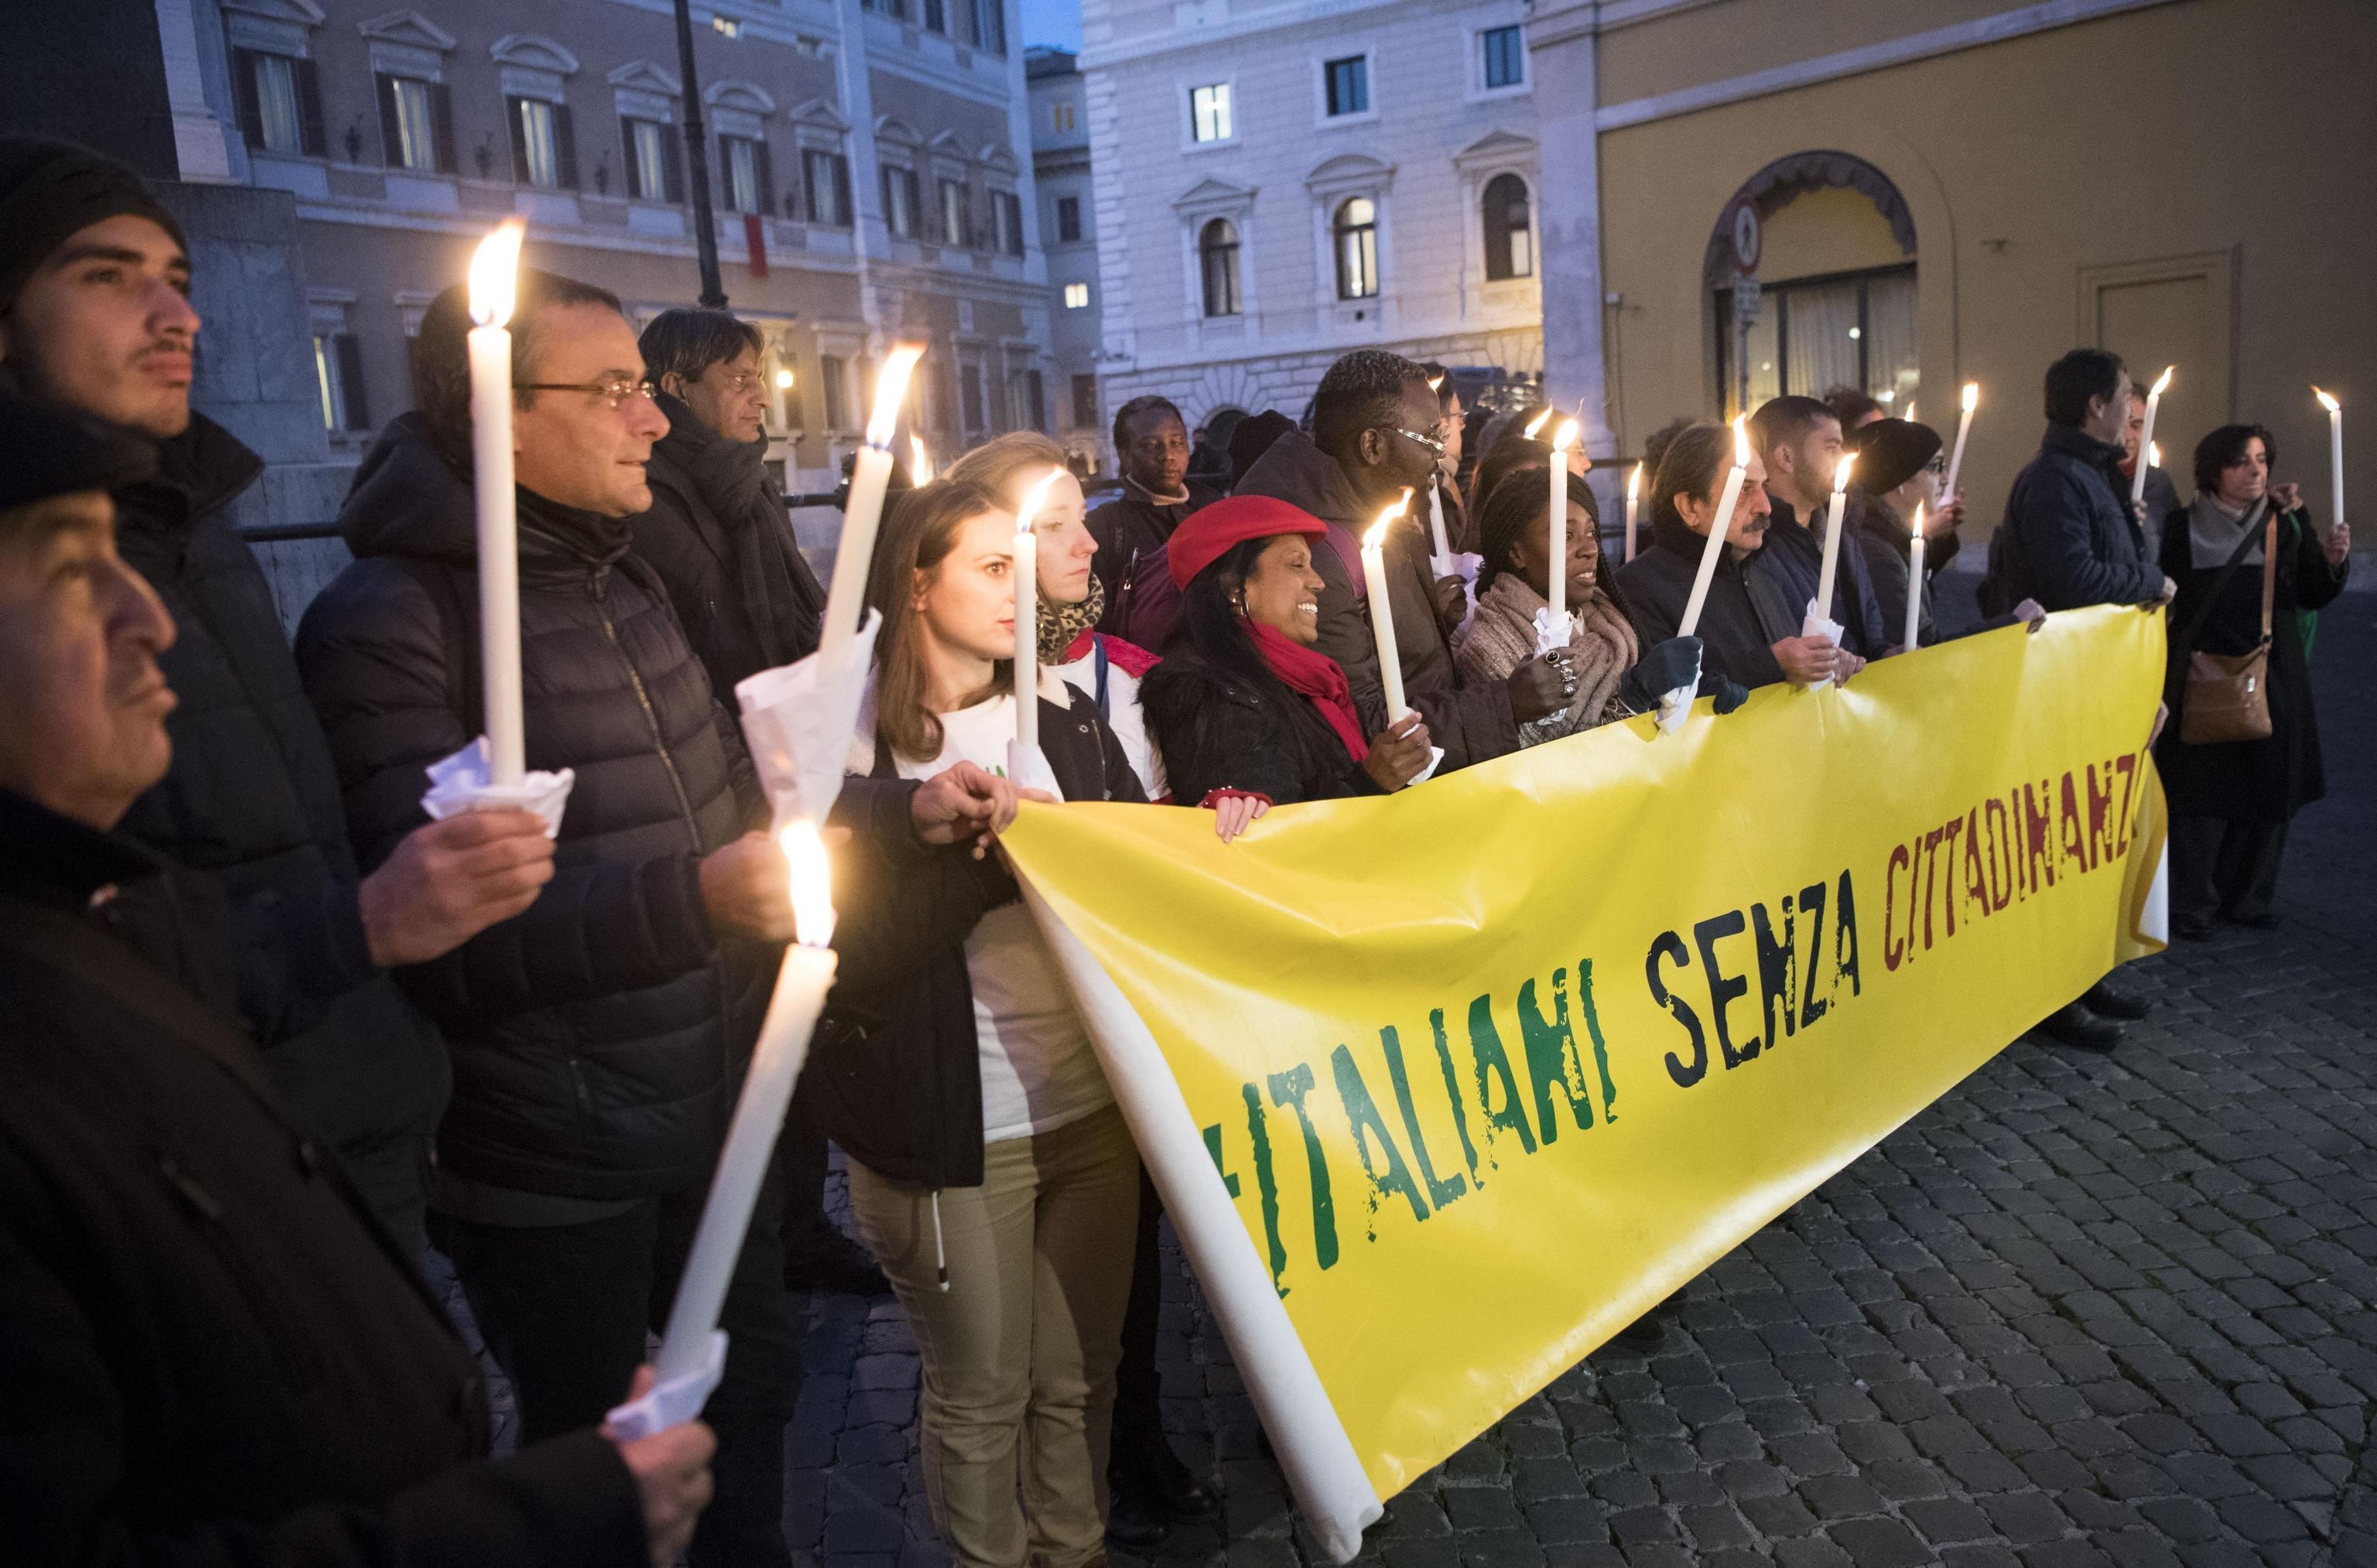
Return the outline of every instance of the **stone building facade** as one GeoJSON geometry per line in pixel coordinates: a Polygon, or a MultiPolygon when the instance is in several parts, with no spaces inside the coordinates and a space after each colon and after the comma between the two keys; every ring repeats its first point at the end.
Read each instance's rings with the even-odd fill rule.
{"type": "Polygon", "coordinates": [[[1173,398],[1195,425],[1232,410],[1300,412],[1331,360],[1361,346],[1525,378],[1543,369],[1537,257],[1538,104],[1521,0],[1308,0],[1256,7],[1224,0],[1085,0],[1082,65],[1095,185],[1099,305],[1106,406],[1152,391],[1173,398]]]}
{"type": "Polygon", "coordinates": [[[1098,391],[1102,342],[1095,198],[1088,126],[1086,83],[1073,53],[1037,45],[1026,56],[1035,184],[1041,204],[1040,231],[1048,265],[1057,395],[1054,415],[1057,433],[1078,468],[1092,473],[1112,471],[1112,445],[1098,391]]]}

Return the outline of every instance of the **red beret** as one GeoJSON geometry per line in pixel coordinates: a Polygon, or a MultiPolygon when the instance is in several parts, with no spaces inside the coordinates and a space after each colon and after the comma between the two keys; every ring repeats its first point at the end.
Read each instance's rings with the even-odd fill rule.
{"type": "Polygon", "coordinates": [[[1169,572],[1176,586],[1184,589],[1198,574],[1242,541],[1289,534],[1324,535],[1328,526],[1321,519],[1281,499],[1249,495],[1231,497],[1204,507],[1181,523],[1172,535],[1167,547],[1169,572]]]}

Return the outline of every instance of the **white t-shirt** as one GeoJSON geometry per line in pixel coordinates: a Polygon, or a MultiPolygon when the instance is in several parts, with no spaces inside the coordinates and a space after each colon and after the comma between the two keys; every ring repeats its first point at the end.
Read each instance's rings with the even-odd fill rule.
{"type": "MultiPolygon", "coordinates": [[[[1139,700],[1140,680],[1110,658],[1107,664],[1107,693],[1105,720],[1120,744],[1149,801],[1160,801],[1168,790],[1162,760],[1144,721],[1139,700]]],[[[1092,651],[1069,664],[1045,667],[1043,674],[1054,673],[1094,700],[1097,694],[1096,650],[1092,651]]]]}
{"type": "MultiPolygon", "coordinates": [[[[984,1107],[985,1142],[992,1143],[1049,1132],[1102,1109],[1113,1099],[1060,970],[1027,908],[1019,902],[990,910],[978,921],[964,945],[976,1025],[984,1107]]],[[[959,712],[942,715],[944,743],[940,755],[926,764],[896,759],[902,778],[925,779],[963,759],[1003,775],[1015,726],[1013,695],[1004,695],[959,712]]]]}

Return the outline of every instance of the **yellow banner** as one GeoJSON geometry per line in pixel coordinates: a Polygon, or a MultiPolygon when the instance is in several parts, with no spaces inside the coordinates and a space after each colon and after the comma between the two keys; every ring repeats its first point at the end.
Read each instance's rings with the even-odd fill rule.
{"type": "MultiPolygon", "coordinates": [[[[1028,809],[1006,842],[1042,909],[1094,958],[1177,1078],[1177,1097],[1122,1096],[1177,1219],[1203,1189],[1224,1194],[1250,1248],[1377,1499],[1433,1467],[2126,958],[2157,946],[2139,932],[2161,846],[2159,792],[2145,748],[2163,679],[2163,617],[2099,607],[1876,663],[1844,690],[1763,689],[1733,716],[1700,712],[1672,739],[1642,718],[1457,773],[1392,797],[1279,808],[1235,846],[1217,842],[1206,812],[1093,804],[1028,809]],[[1181,1100],[1209,1169],[1185,1166],[1164,1117],[1181,1100]]],[[[1117,1054],[1076,970],[1111,1075],[1143,1071],[1117,1054]]]]}

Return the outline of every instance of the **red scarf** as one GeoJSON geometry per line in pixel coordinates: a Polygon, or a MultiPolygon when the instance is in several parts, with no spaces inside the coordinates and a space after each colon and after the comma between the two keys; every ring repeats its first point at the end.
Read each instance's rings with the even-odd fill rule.
{"type": "Polygon", "coordinates": [[[1269,625],[1240,619],[1254,647],[1273,674],[1293,691],[1308,699],[1340,739],[1354,763],[1365,761],[1368,749],[1350,694],[1349,684],[1341,666],[1326,655],[1295,642],[1269,625]]]}
{"type": "Polygon", "coordinates": [[[1121,638],[1084,629],[1066,649],[1057,663],[1069,665],[1091,656],[1099,643],[1104,645],[1110,663],[1134,678],[1142,678],[1161,661],[1158,656],[1121,638]]]}

